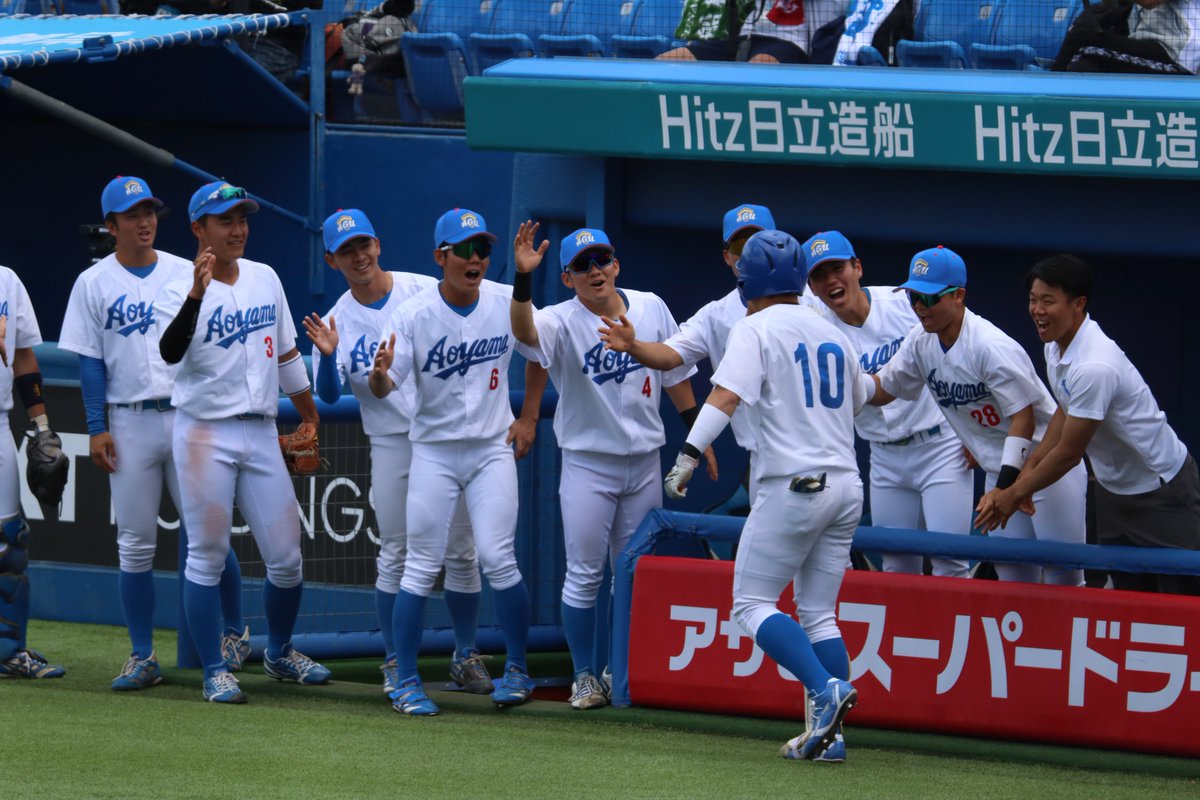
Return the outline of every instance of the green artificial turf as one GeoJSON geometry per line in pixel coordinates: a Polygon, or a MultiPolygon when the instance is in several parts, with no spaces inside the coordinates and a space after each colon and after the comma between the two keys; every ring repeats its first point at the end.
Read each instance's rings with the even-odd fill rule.
{"type": "MultiPolygon", "coordinates": [[[[488,698],[453,692],[430,692],[444,712],[434,719],[405,718],[393,712],[381,693],[374,662],[331,663],[336,681],[327,687],[301,687],[272,681],[254,664],[240,678],[251,702],[239,708],[202,703],[199,671],[164,668],[166,683],[140,693],[116,694],[107,688],[128,651],[124,630],[112,627],[33,621],[29,641],[70,671],[63,680],[0,681],[0,708],[10,727],[0,764],[14,796],[45,798],[289,798],[557,798],[838,798],[1131,798],[1200,796],[1200,761],[1070,748],[1048,747],[847,727],[849,758],[844,766],[791,762],[777,756],[778,744],[799,730],[789,723],[647,709],[610,709],[576,713],[566,703],[535,699],[523,707],[497,711],[488,698]]],[[[174,631],[156,632],[163,663],[174,663],[174,631]]],[[[427,680],[444,680],[445,659],[422,662],[427,680]]],[[[565,664],[561,657],[544,657],[533,670],[565,664]]]]}

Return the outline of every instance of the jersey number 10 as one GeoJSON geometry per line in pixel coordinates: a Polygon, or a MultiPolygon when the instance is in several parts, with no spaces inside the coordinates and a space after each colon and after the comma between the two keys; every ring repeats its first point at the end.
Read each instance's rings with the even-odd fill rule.
{"type": "MultiPolygon", "coordinates": [[[[815,361],[819,382],[820,403],[825,407],[833,409],[841,407],[844,401],[844,376],[845,356],[841,347],[837,343],[825,342],[817,348],[815,361]],[[831,356],[833,374],[836,378],[836,386],[831,380],[831,356]]],[[[794,352],[794,359],[800,366],[804,384],[806,406],[810,408],[814,406],[813,379],[809,353],[806,344],[801,341],[794,352]]]]}

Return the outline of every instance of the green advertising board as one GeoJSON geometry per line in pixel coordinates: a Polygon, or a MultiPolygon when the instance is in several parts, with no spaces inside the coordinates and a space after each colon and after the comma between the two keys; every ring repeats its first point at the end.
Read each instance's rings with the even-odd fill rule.
{"type": "MultiPolygon", "coordinates": [[[[545,77],[494,77],[466,81],[468,143],[474,148],[614,156],[1034,173],[1194,179],[1200,176],[1200,156],[1197,151],[1199,102],[1177,93],[1104,97],[1089,83],[1089,96],[1074,97],[1039,94],[1048,84],[1016,80],[990,85],[1027,91],[987,92],[948,91],[931,83],[929,91],[872,87],[742,85],[545,77]]],[[[847,72],[826,67],[824,75],[847,72]]],[[[1146,87],[1161,79],[1145,78],[1146,87]]],[[[1129,84],[1107,82],[1124,90],[1129,84]]]]}

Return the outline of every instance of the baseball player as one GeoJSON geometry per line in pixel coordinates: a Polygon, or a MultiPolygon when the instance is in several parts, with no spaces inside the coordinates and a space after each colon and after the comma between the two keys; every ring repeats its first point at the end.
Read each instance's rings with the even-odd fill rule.
{"type": "MultiPolygon", "coordinates": [[[[909,279],[895,291],[905,290],[922,328],[911,330],[895,355],[872,377],[878,388],[870,402],[882,406],[897,398],[915,400],[927,389],[947,421],[986,474],[986,489],[1011,486],[1035,443],[1043,439],[1055,406],[1022,347],[993,325],[965,307],[967,272],[961,256],[942,246],[919,251],[911,260],[909,279]]],[[[1056,482],[1034,495],[1038,515],[1016,514],[1000,534],[1012,538],[1078,542],[1085,540],[1085,507],[1086,473],[1079,463],[1056,482]]],[[[1081,570],[1031,564],[996,563],[1000,579],[1077,586],[1084,582],[1081,570]]]]}
{"type": "MultiPolygon", "coordinates": [[[[980,502],[978,524],[989,530],[1008,521],[1019,506],[1069,472],[1087,453],[1095,476],[1098,538],[1101,544],[1200,549],[1200,480],[1195,461],[1168,423],[1147,384],[1125,354],[1090,316],[1087,307],[1094,287],[1091,269],[1078,257],[1063,254],[1038,262],[1026,277],[1030,313],[1046,350],[1047,378],[1058,404],[1040,447],[1036,448],[1011,486],[990,491],[980,502]]],[[[1200,576],[1111,573],[1115,588],[1200,595],[1200,576]]]]}
{"type": "MultiPolygon", "coordinates": [[[[872,522],[879,526],[970,534],[974,485],[972,472],[963,457],[961,441],[945,423],[932,398],[922,392],[914,401],[898,401],[882,407],[867,407],[854,419],[857,434],[870,444],[869,492],[872,522]]],[[[850,242],[837,230],[815,234],[803,245],[808,271],[808,286],[819,302],[813,307],[850,339],[862,370],[875,374],[892,358],[919,320],[905,297],[889,286],[861,287],[863,268],[850,242]]],[[[884,572],[921,573],[923,558],[918,555],[884,553],[884,572]]],[[[964,560],[933,558],[933,575],[968,577],[969,563],[964,560]]]]}
{"type": "Polygon", "coordinates": [[[17,458],[9,423],[15,390],[39,432],[50,433],[41,372],[33,348],[43,341],[29,296],[22,282],[10,268],[0,266],[0,444],[0,532],[0,678],[57,678],[66,674],[63,667],[49,663],[42,654],[27,647],[26,638],[30,596],[29,579],[27,575],[29,527],[21,512],[17,458]]]}
{"type": "MultiPolygon", "coordinates": [[[[386,272],[378,265],[382,247],[367,214],[355,208],[333,212],[324,222],[325,261],[346,278],[349,287],[323,319],[315,313],[302,320],[308,337],[314,344],[312,355],[317,393],[326,403],[335,403],[347,381],[360,405],[363,427],[371,445],[372,502],[378,522],[381,547],[377,562],[376,601],[385,651],[383,691],[389,695],[399,687],[392,619],[404,565],[406,536],[405,521],[412,446],[409,437],[415,387],[411,378],[398,390],[381,399],[372,395],[367,382],[382,330],[402,301],[438,283],[433,277],[406,272],[386,272]]],[[[490,694],[494,685],[475,643],[481,585],[478,560],[464,498],[460,498],[449,530],[444,597],[453,625],[457,645],[450,669],[452,680],[469,692],[490,694]]],[[[536,419],[511,425],[508,440],[517,440],[517,459],[526,453],[535,435],[536,419]]]]}
{"type": "Polygon", "coordinates": [[[848,680],[849,660],[835,619],[835,602],[849,557],[851,540],[862,511],[863,491],[855,456],[853,419],[867,395],[849,338],[798,300],[806,282],[805,260],[799,243],[784,232],[769,230],[752,235],[738,260],[738,288],[747,304],[747,316],[733,327],[722,361],[712,377],[713,387],[664,483],[669,497],[683,496],[700,454],[729,423],[735,409],[744,402],[757,444],[751,478],[758,488],[741,536],[734,571],[733,612],[739,624],[765,653],[803,682],[813,707],[806,732],[783,745],[783,754],[791,758],[845,760],[845,742],[837,738],[842,720],[858,699],[848,680]],[[777,609],[778,596],[792,581],[800,624],[777,609]]]}
{"type": "MultiPolygon", "coordinates": [[[[723,297],[705,305],[679,327],[678,332],[661,342],[637,340],[631,337],[629,329],[613,323],[614,318],[606,318],[601,329],[601,339],[609,349],[629,353],[640,363],[652,369],[670,370],[683,366],[691,367],[708,357],[714,370],[721,364],[732,327],[746,315],[746,307],[736,287],[723,297]]],[[[737,261],[747,240],[758,231],[776,228],[773,216],[765,205],[741,204],[729,210],[723,217],[723,260],[737,280],[737,261]]],[[[733,413],[731,427],[737,443],[752,454],[755,448],[754,434],[743,406],[733,413]]],[[[716,479],[715,469],[710,471],[710,477],[716,479]]]]}
{"type": "Polygon", "coordinates": [[[269,632],[263,670],[271,677],[309,685],[327,683],[331,672],[294,649],[291,639],[302,593],[300,526],[295,494],[279,448],[275,423],[280,388],[290,397],[302,419],[301,429],[315,436],[318,420],[307,373],[295,344],[296,333],[282,285],[271,267],[243,258],[249,231],[247,214],[259,210],[243,189],[218,181],[199,187],[188,204],[191,226],[201,248],[191,274],[164,287],[158,308],[168,325],[160,340],[160,354],[168,364],[180,363],[171,400],[177,411],[173,435],[173,453],[180,486],[181,514],[190,534],[185,572],[184,609],[205,674],[203,696],[213,703],[244,703],[247,699],[221,656],[218,585],[229,548],[233,504],[235,499],[251,530],[266,567],[263,598],[269,632]]]}
{"type": "MultiPolygon", "coordinates": [[[[172,458],[171,437],[175,414],[170,397],[176,369],[162,361],[157,344],[161,333],[154,307],[159,293],[168,282],[191,275],[191,262],[154,249],[158,220],[157,211],[162,205],[142,178],[117,176],[105,186],[100,199],[106,228],[115,240],[115,251],[79,275],[67,304],[59,348],[79,354],[81,387],[90,437],[91,461],[108,474],[118,528],[119,592],[132,647],[131,654],[111,687],[118,691],[138,690],[158,684],[162,679],[152,642],[155,595],[152,567],[156,545],[159,508],[164,478],[173,503],[179,508],[179,490],[172,458]]],[[[240,568],[234,553],[230,550],[221,579],[221,603],[225,626],[221,650],[231,671],[239,670],[249,650],[248,632],[241,617],[240,568]]]]}
{"type": "Polygon", "coordinates": [[[540,265],[549,243],[533,246],[539,224],[528,221],[520,225],[514,245],[516,271],[511,304],[512,329],[516,339],[529,347],[548,370],[561,398],[553,425],[562,453],[560,496],[567,566],[560,612],[575,671],[570,704],[578,710],[607,705],[606,692],[596,676],[602,671],[593,646],[597,622],[595,609],[607,558],[613,563],[648,512],[662,505],[658,450],[666,441],[659,408],[663,386],[677,409],[698,412],[688,377],[696,370],[683,367],[664,373],[643,367],[628,355],[606,352],[597,331],[603,317],[628,319],[655,340],[672,336],[679,330],[665,303],[653,293],[616,289],[620,263],[604,230],[581,228],[563,238],[560,248],[562,283],[574,292],[574,298],[534,312],[532,301],[532,271],[540,265]]]}
{"type": "Polygon", "coordinates": [[[426,603],[446,554],[449,521],[460,496],[465,496],[480,565],[493,591],[496,613],[506,641],[506,670],[490,697],[499,706],[519,705],[529,699],[534,687],[525,661],[530,615],[528,592],[516,561],[517,482],[514,456],[506,436],[513,421],[506,374],[515,348],[532,361],[533,354],[513,339],[509,316],[511,288],[485,279],[495,238],[481,215],[465,209],[452,209],[441,216],[435,226],[433,258],[444,273],[441,282],[409,298],[396,309],[387,327],[387,339],[378,346],[369,380],[370,390],[380,399],[412,379],[415,392],[410,436],[412,451],[406,519],[408,549],[394,612],[394,635],[401,687],[391,695],[396,712],[430,717],[440,710],[424,691],[416,666],[426,603]]]}

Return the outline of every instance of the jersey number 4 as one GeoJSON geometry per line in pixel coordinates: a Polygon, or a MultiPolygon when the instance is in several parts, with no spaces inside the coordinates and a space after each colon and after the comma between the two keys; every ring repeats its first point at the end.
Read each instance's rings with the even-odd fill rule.
{"type": "MultiPolygon", "coordinates": [[[[819,396],[821,404],[825,407],[833,409],[841,407],[844,401],[845,354],[837,343],[827,342],[819,345],[816,352],[815,363],[819,385],[819,396]]],[[[804,385],[806,406],[810,408],[814,406],[813,376],[808,349],[805,343],[800,342],[794,353],[794,359],[800,366],[804,385]]]]}

